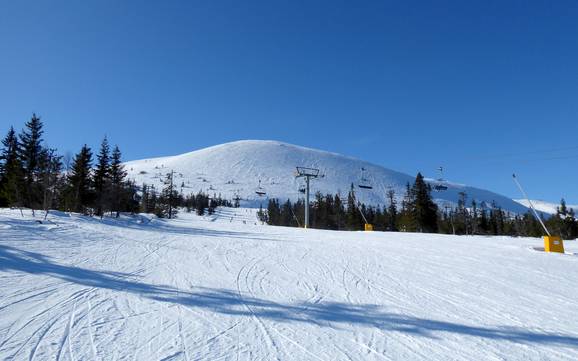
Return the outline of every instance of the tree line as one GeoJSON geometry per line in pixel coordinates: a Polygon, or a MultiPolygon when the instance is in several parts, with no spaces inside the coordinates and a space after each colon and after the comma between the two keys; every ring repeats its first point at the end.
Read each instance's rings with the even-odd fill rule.
{"type": "MultiPolygon", "coordinates": [[[[206,212],[211,215],[218,206],[240,206],[237,198],[233,204],[220,196],[201,193],[185,195],[178,192],[173,180],[173,172],[167,174],[161,189],[157,190],[154,185],[143,184],[139,187],[127,178],[127,174],[123,166],[121,152],[118,146],[111,147],[105,136],[95,157],[90,147],[85,144],[74,157],[64,157],[58,154],[56,149],[48,147],[44,141],[44,125],[34,113],[19,134],[11,127],[3,139],[0,154],[0,207],[16,207],[47,211],[53,209],[99,216],[107,214],[117,217],[123,212],[138,213],[153,213],[159,217],[174,218],[179,208],[202,215],[206,212]]],[[[312,228],[336,230],[362,230],[365,223],[371,223],[375,230],[460,234],[477,234],[523,236],[541,236],[543,232],[537,219],[530,213],[520,215],[507,213],[495,204],[477,204],[475,200],[468,202],[467,194],[461,193],[456,207],[440,209],[431,196],[432,189],[419,172],[412,184],[407,183],[404,197],[399,205],[393,190],[387,192],[388,205],[384,207],[368,206],[357,201],[353,184],[346,198],[342,199],[340,195],[315,195],[310,214],[310,224],[312,228]]],[[[270,199],[266,210],[261,209],[258,213],[259,218],[267,224],[300,227],[304,218],[304,205],[302,199],[295,202],[288,200],[282,204],[276,199],[270,199]]],[[[573,209],[569,209],[563,199],[555,215],[543,220],[550,230],[566,239],[572,239],[578,237],[578,223],[573,209]]]]}
{"type": "Polygon", "coordinates": [[[177,191],[173,182],[174,174],[171,172],[167,174],[163,183],[163,188],[159,191],[152,185],[143,184],[141,188],[140,203],[140,213],[150,213],[154,214],[160,218],[175,218],[179,209],[183,209],[187,212],[194,212],[198,215],[202,215],[206,214],[210,215],[214,213],[217,207],[228,207],[239,206],[237,203],[233,204],[228,200],[223,198],[219,195],[214,194],[211,196],[201,191],[195,194],[191,193],[187,195],[177,191]]]}
{"type": "MultiPolygon", "coordinates": [[[[501,235],[539,237],[544,234],[540,223],[530,212],[520,215],[504,211],[493,202],[489,205],[484,202],[479,204],[474,200],[468,202],[467,193],[460,193],[457,205],[441,209],[433,200],[431,187],[424,179],[422,175],[418,173],[413,184],[407,184],[403,200],[398,204],[394,190],[387,191],[388,206],[379,207],[368,206],[356,200],[353,183],[345,199],[338,195],[316,193],[310,209],[310,226],[314,228],[334,230],[362,230],[366,222],[372,224],[375,231],[394,231],[436,233],[463,235],[501,235]]],[[[302,226],[304,218],[304,203],[301,199],[296,202],[287,201],[282,204],[276,199],[270,199],[266,209],[259,209],[258,216],[261,221],[274,225],[297,227],[302,226]]],[[[565,239],[575,239],[578,235],[578,223],[573,209],[568,209],[563,198],[556,214],[546,219],[541,218],[550,231],[560,235],[565,239]]]]}
{"type": "Polygon", "coordinates": [[[160,217],[172,218],[176,216],[178,207],[184,207],[188,212],[193,210],[202,215],[206,211],[212,214],[217,206],[232,206],[230,202],[216,195],[210,196],[201,192],[185,196],[177,191],[173,183],[173,173],[168,173],[161,190],[157,191],[154,186],[143,185],[139,187],[129,179],[122,163],[122,155],[118,146],[111,147],[106,136],[101,143],[98,152],[95,157],[91,148],[85,144],[74,157],[64,157],[58,154],[56,149],[48,147],[44,140],[44,123],[34,113],[19,134],[11,127],[2,141],[2,148],[0,152],[0,207],[28,208],[32,210],[43,210],[47,213],[52,209],[102,217],[106,214],[117,217],[123,212],[136,213],[140,212],[153,213],[160,217]]]}
{"type": "Polygon", "coordinates": [[[101,216],[108,212],[116,216],[125,211],[133,212],[138,210],[138,203],[136,199],[137,190],[135,185],[126,178],[126,173],[122,165],[121,152],[117,145],[112,150],[105,136],[95,160],[92,151],[85,143],[73,158],[60,156],[56,149],[48,147],[43,140],[44,126],[40,118],[33,114],[32,118],[25,124],[24,128],[18,135],[12,126],[2,141],[2,148],[0,152],[0,206],[25,208],[47,211],[51,209],[101,216]]]}

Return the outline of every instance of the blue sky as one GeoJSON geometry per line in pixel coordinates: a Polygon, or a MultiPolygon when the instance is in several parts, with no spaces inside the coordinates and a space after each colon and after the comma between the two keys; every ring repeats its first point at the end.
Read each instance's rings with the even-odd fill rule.
{"type": "Polygon", "coordinates": [[[104,135],[122,147],[126,160],[181,153],[224,142],[241,139],[274,139],[355,156],[400,171],[434,176],[436,167],[443,164],[448,179],[486,188],[514,197],[520,197],[510,175],[515,170],[533,198],[557,201],[562,197],[578,205],[578,1],[243,1],[20,1],[0,4],[0,130],[4,135],[10,125],[20,128],[34,111],[42,117],[46,126],[46,140],[62,152],[76,152],[84,142],[96,148],[104,135]]]}

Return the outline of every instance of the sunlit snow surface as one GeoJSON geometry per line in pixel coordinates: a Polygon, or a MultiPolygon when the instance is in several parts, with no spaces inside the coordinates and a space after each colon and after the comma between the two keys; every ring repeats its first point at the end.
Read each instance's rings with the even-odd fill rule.
{"type": "MultiPolygon", "coordinates": [[[[23,218],[18,211],[0,209],[0,360],[472,360],[578,360],[578,257],[572,254],[548,254],[532,249],[541,246],[540,239],[497,237],[462,237],[425,234],[338,232],[264,226],[256,223],[253,209],[221,210],[217,216],[202,217],[181,213],[178,220],[167,221],[143,217],[124,217],[120,220],[88,218],[75,215],[55,214],[41,224],[26,211],[23,218]]],[[[565,242],[568,253],[578,252],[576,242],[565,242]]]]}
{"type": "MultiPolygon", "coordinates": [[[[538,212],[542,212],[548,214],[556,214],[557,210],[561,203],[556,204],[556,203],[547,202],[539,200],[531,200],[532,204],[538,212]]],[[[530,205],[527,199],[516,199],[515,201],[527,207],[531,206],[530,205]]],[[[578,212],[578,205],[567,205],[567,210],[572,209],[576,212],[578,212]]]]}

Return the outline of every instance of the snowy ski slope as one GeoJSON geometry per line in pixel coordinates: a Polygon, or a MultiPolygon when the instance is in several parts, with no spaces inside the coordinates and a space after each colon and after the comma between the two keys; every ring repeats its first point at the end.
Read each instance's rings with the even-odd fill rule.
{"type": "MultiPolygon", "coordinates": [[[[256,223],[253,209],[226,209],[208,218],[181,213],[179,219],[168,221],[142,217],[102,220],[57,213],[41,224],[26,211],[24,218],[15,210],[0,209],[0,360],[456,360],[577,360],[578,356],[578,257],[573,254],[548,254],[532,249],[541,245],[540,239],[497,237],[461,237],[425,234],[338,232],[265,226],[256,223]]],[[[568,253],[578,252],[576,242],[566,242],[568,253]]]]}
{"type": "MultiPolygon", "coordinates": [[[[165,175],[172,170],[176,171],[175,180],[178,186],[185,185],[182,189],[184,193],[197,192],[202,189],[210,194],[221,194],[225,197],[232,198],[237,195],[244,199],[243,205],[254,207],[266,202],[266,198],[260,198],[255,192],[260,179],[268,197],[294,200],[303,195],[299,193],[299,181],[293,177],[296,166],[319,168],[325,177],[312,181],[312,192],[331,193],[339,193],[345,197],[352,183],[358,186],[361,175],[361,168],[367,169],[366,175],[373,186],[372,190],[357,190],[357,198],[366,204],[386,205],[386,191],[393,188],[399,200],[404,196],[406,182],[413,183],[416,174],[408,175],[350,157],[275,141],[245,140],[215,146],[176,156],[130,161],[125,165],[131,179],[135,179],[139,185],[145,183],[161,187],[165,175]]],[[[517,213],[525,213],[527,208],[507,197],[485,190],[449,182],[447,191],[433,193],[440,205],[457,203],[460,191],[468,195],[468,205],[474,198],[480,205],[484,200],[489,206],[493,200],[504,209],[517,213]]]]}
{"type": "MultiPolygon", "coordinates": [[[[557,210],[561,203],[555,203],[547,202],[539,200],[532,200],[532,203],[538,212],[542,212],[548,214],[556,214],[557,210]]],[[[529,202],[525,199],[516,199],[515,201],[525,206],[525,207],[529,207],[529,202]]],[[[574,211],[578,211],[578,205],[567,205],[567,209],[574,209],[574,211]]]]}

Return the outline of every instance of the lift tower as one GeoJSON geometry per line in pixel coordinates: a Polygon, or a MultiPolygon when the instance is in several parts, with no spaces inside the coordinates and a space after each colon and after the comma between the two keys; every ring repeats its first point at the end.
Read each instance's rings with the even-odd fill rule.
{"type": "Polygon", "coordinates": [[[295,178],[304,177],[306,182],[305,197],[305,215],[304,228],[308,228],[309,224],[309,210],[310,188],[310,179],[319,177],[319,169],[303,167],[296,167],[295,178]]]}

